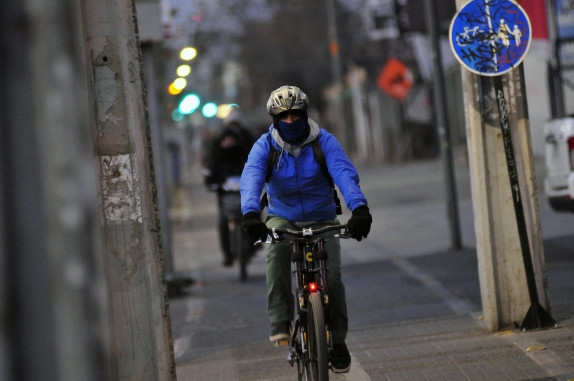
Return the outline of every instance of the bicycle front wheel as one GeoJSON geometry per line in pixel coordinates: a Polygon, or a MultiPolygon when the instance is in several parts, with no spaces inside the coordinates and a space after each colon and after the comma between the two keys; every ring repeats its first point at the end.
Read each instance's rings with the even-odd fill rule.
{"type": "Polygon", "coordinates": [[[326,331],[322,302],[319,293],[311,293],[309,297],[307,316],[307,326],[309,357],[310,372],[314,380],[323,381],[328,381],[329,377],[328,371],[329,369],[328,349],[326,331]]]}

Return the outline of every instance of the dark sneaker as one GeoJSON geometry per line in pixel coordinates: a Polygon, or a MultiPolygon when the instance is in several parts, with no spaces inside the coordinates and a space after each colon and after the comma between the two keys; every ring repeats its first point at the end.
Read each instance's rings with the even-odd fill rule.
{"type": "Polygon", "coordinates": [[[345,343],[341,344],[335,344],[333,348],[333,352],[331,358],[331,368],[334,373],[347,373],[350,371],[351,361],[351,357],[347,347],[345,343]]]}
{"type": "Polygon", "coordinates": [[[270,341],[280,345],[289,343],[290,335],[289,336],[290,327],[289,323],[271,323],[271,333],[269,339],[270,341]]]}

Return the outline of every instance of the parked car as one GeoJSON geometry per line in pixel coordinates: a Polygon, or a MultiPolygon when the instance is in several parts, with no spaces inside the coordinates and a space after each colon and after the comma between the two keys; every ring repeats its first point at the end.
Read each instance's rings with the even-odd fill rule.
{"type": "Polygon", "coordinates": [[[552,208],[557,211],[565,211],[574,212],[574,115],[566,118],[552,120],[545,125],[545,152],[546,174],[544,185],[544,190],[547,197],[552,208]]]}

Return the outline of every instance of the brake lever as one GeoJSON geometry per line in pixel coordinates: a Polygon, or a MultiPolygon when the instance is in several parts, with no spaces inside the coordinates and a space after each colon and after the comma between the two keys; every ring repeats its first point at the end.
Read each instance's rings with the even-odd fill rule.
{"type": "Polygon", "coordinates": [[[272,231],[273,236],[269,234],[268,233],[267,238],[264,242],[260,239],[254,242],[254,245],[257,245],[263,243],[267,244],[271,244],[278,241],[280,237],[279,236],[276,232],[272,231]]]}

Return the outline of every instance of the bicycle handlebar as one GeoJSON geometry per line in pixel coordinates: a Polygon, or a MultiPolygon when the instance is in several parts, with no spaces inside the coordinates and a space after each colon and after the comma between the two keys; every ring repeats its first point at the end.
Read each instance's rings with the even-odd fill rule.
{"type": "MultiPolygon", "coordinates": [[[[287,228],[271,228],[268,237],[267,241],[263,242],[264,243],[271,243],[279,241],[283,238],[282,236],[286,234],[298,238],[308,238],[330,231],[345,229],[347,228],[347,224],[341,224],[337,225],[333,225],[327,226],[320,228],[315,229],[311,228],[303,228],[302,230],[298,230],[287,228]]],[[[335,235],[335,237],[342,238],[351,238],[348,234],[344,233],[335,235]]],[[[254,244],[263,243],[259,240],[254,244]]]]}
{"type": "Polygon", "coordinates": [[[287,228],[272,228],[270,229],[272,233],[275,232],[281,234],[287,234],[303,238],[305,237],[309,237],[321,234],[329,231],[340,230],[345,228],[348,226],[345,224],[338,225],[333,225],[327,226],[320,228],[315,229],[309,228],[305,228],[298,230],[287,228]]]}

